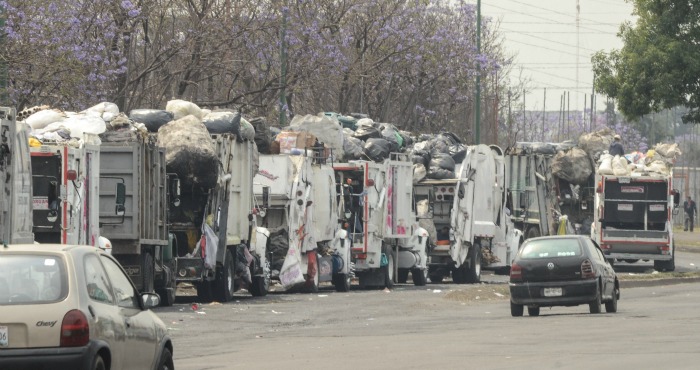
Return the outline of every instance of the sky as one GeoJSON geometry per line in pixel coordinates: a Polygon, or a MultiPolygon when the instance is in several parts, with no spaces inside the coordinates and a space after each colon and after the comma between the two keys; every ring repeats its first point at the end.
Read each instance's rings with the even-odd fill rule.
{"type": "MultiPolygon", "coordinates": [[[[618,49],[622,47],[622,42],[617,36],[621,24],[626,21],[634,22],[635,18],[632,14],[633,6],[624,0],[481,0],[481,8],[482,16],[488,16],[500,22],[500,30],[504,37],[504,41],[507,52],[514,56],[514,67],[510,79],[516,82],[522,69],[522,76],[530,79],[532,91],[525,96],[527,110],[542,110],[544,105],[548,111],[559,111],[561,98],[566,90],[570,93],[570,110],[583,110],[585,95],[589,109],[593,76],[591,62],[591,57],[596,51],[618,49]],[[578,36],[577,41],[576,13],[577,1],[580,6],[578,36]],[[546,87],[546,100],[543,94],[546,87]]],[[[604,110],[605,97],[597,94],[596,110],[604,110]]]]}

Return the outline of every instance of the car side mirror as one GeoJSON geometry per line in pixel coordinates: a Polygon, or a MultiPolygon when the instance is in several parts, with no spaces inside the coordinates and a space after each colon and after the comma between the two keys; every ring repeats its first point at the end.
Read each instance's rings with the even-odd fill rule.
{"type": "Polygon", "coordinates": [[[117,183],[116,186],[115,212],[117,216],[124,216],[125,212],[126,192],[126,187],[124,183],[117,183]]]}
{"type": "Polygon", "coordinates": [[[140,294],[140,295],[142,302],[142,306],[144,309],[148,309],[156,307],[160,304],[160,298],[158,294],[151,292],[145,292],[140,294]]]}
{"type": "Polygon", "coordinates": [[[677,189],[673,189],[674,205],[677,207],[679,205],[680,201],[680,193],[677,189]]]}

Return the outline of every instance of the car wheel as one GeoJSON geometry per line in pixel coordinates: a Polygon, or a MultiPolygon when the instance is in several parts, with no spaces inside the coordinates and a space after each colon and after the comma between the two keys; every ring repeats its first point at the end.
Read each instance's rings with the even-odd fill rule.
{"type": "Polygon", "coordinates": [[[173,361],[172,354],[168,348],[164,348],[159,361],[159,365],[157,369],[160,370],[174,370],[174,365],[173,361]]]}
{"type": "Polygon", "coordinates": [[[409,269],[400,269],[398,270],[397,281],[398,283],[402,283],[403,284],[407,282],[409,271],[409,269]]]}
{"type": "Polygon", "coordinates": [[[225,253],[223,266],[217,274],[217,278],[213,285],[215,290],[214,294],[216,299],[221,302],[227,302],[231,301],[235,290],[234,283],[235,273],[235,269],[233,257],[231,250],[227,248],[225,253]]]}
{"type": "Polygon", "coordinates": [[[612,297],[610,301],[605,302],[605,309],[607,313],[615,313],[617,312],[617,308],[619,291],[617,284],[616,283],[612,293],[612,297]]]}
{"type": "Polygon", "coordinates": [[[347,292],[350,290],[351,282],[351,278],[349,274],[337,274],[334,278],[334,285],[336,289],[336,291],[341,292],[347,292]]]}
{"type": "Polygon", "coordinates": [[[596,297],[593,301],[589,303],[589,312],[592,314],[596,314],[601,313],[601,292],[599,288],[597,291],[596,297]]]}
{"type": "Polygon", "coordinates": [[[540,312],[540,307],[536,306],[532,306],[531,308],[530,305],[527,309],[528,311],[528,315],[531,316],[539,316],[540,312]]]}
{"type": "Polygon", "coordinates": [[[425,286],[427,283],[428,273],[427,269],[425,269],[415,268],[411,270],[412,279],[415,286],[425,286]]]}
{"type": "Polygon", "coordinates": [[[471,284],[480,283],[481,266],[481,262],[482,256],[480,243],[476,243],[469,249],[469,257],[471,262],[469,266],[464,265],[465,282],[471,284]]]}
{"type": "Polygon", "coordinates": [[[516,304],[512,302],[510,302],[511,314],[514,317],[519,317],[523,316],[524,310],[524,306],[522,305],[516,304]]]}
{"type": "Polygon", "coordinates": [[[106,370],[106,366],[102,357],[98,355],[95,360],[95,362],[93,368],[95,370],[106,370]]]}

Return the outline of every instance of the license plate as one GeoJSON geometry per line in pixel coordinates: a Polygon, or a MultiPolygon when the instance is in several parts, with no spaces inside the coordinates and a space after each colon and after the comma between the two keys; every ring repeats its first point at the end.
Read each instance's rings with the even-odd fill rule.
{"type": "Polygon", "coordinates": [[[544,296],[547,297],[555,297],[562,296],[562,288],[558,287],[559,288],[544,288],[544,296]]]}
{"type": "Polygon", "coordinates": [[[0,348],[4,348],[9,346],[9,340],[8,327],[4,326],[0,326],[0,348]]]}

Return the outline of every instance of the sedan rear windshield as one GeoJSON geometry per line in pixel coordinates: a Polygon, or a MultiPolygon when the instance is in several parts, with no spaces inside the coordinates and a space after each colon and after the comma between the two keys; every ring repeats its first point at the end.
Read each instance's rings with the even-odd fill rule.
{"type": "Polygon", "coordinates": [[[0,305],[28,304],[57,302],[65,298],[67,294],[67,281],[65,264],[61,257],[49,255],[5,255],[0,258],[0,305]]]}
{"type": "Polygon", "coordinates": [[[580,244],[578,239],[570,238],[562,238],[560,239],[545,239],[528,242],[523,247],[520,254],[520,258],[525,259],[551,258],[554,257],[564,257],[581,256],[582,252],[580,244]]]}

